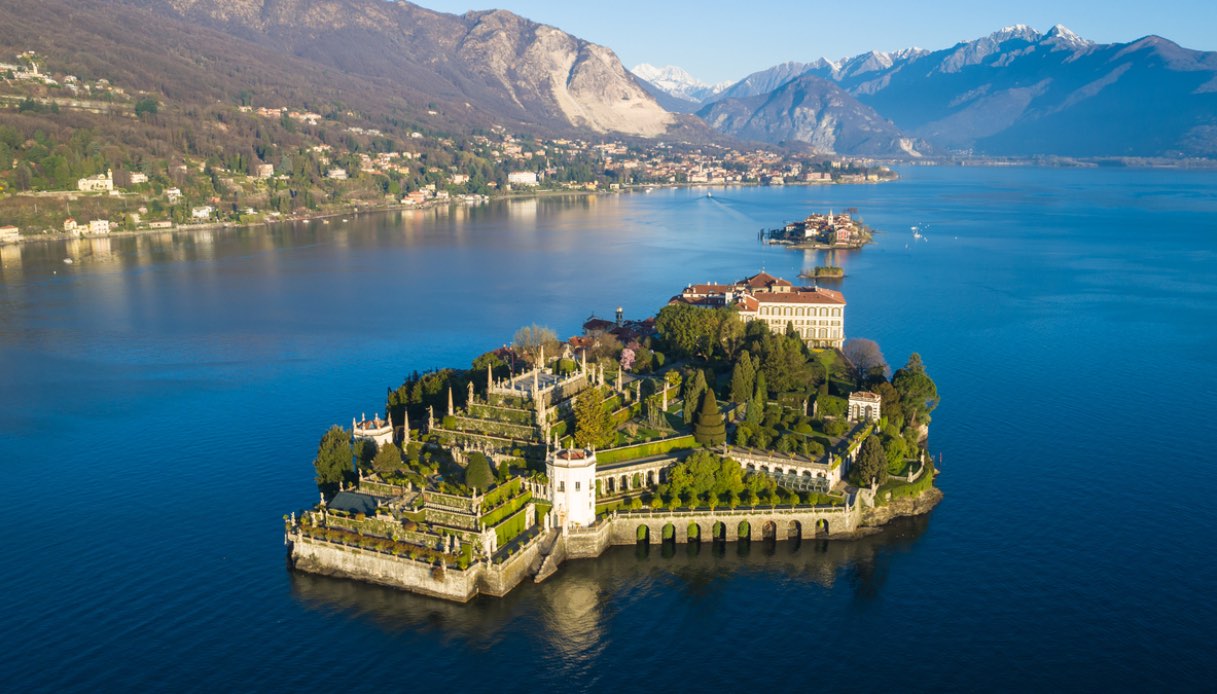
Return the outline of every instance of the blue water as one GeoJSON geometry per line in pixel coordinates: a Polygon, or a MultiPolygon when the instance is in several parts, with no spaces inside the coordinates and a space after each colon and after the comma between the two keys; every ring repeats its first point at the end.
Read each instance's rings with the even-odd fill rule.
{"type": "Polygon", "coordinates": [[[1169,170],[907,169],[901,182],[887,185],[691,191],[500,203],[484,208],[373,217],[274,228],[6,247],[0,252],[0,610],[0,687],[12,691],[380,689],[450,686],[474,691],[758,689],[1207,690],[1217,677],[1214,543],[1217,433],[1217,174],[1169,170]],[[763,268],[791,279],[816,256],[760,245],[756,231],[813,210],[850,208],[881,232],[876,245],[844,257],[848,335],[875,338],[895,366],[918,350],[944,396],[930,432],[946,497],[936,511],[863,542],[642,551],[619,547],[597,562],[572,562],[546,583],[462,607],[377,587],[290,573],[285,566],[280,517],[315,500],[310,459],[326,426],[382,409],[385,389],[415,369],[465,363],[534,320],[571,335],[589,314],[646,316],[689,281],[733,280],[763,268]]]}

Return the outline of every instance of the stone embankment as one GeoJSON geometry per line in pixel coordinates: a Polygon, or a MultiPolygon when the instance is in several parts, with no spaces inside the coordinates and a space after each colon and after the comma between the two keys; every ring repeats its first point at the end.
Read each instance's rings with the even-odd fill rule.
{"type": "Polygon", "coordinates": [[[552,530],[528,543],[522,550],[499,562],[478,561],[466,569],[446,568],[374,551],[327,542],[295,533],[288,534],[289,562],[293,568],[310,573],[360,580],[463,603],[481,594],[504,596],[528,577],[539,583],[557,572],[565,559],[596,558],[613,545],[631,545],[641,541],[656,545],[669,540],[677,543],[750,540],[853,539],[879,532],[881,527],[896,518],[929,513],[943,497],[941,490],[932,487],[916,497],[897,499],[882,506],[863,508],[861,504],[848,507],[808,509],[770,509],[632,512],[613,514],[590,528],[552,530]]]}

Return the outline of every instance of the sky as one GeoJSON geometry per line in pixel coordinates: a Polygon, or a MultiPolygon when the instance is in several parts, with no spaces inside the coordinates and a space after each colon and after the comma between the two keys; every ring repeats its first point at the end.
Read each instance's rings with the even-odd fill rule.
{"type": "Polygon", "coordinates": [[[609,0],[597,3],[577,0],[412,0],[428,8],[460,14],[470,9],[503,8],[614,49],[627,68],[639,64],[678,65],[705,82],[733,81],[786,60],[806,62],[822,57],[837,59],[873,50],[890,51],[911,47],[942,49],[961,41],[975,39],[1009,25],[1024,23],[1042,32],[1059,23],[1098,43],[1128,42],[1149,34],[1157,34],[1189,48],[1217,51],[1217,1],[1211,0],[984,0],[832,0],[733,0],[609,0]]]}

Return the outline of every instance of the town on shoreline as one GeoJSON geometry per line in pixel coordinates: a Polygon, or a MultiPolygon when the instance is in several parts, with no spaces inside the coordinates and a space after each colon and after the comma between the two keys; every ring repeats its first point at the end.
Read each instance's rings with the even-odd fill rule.
{"type": "Polygon", "coordinates": [[[481,355],[467,368],[415,373],[387,395],[383,415],[353,417],[350,428],[332,426],[322,438],[314,462],[320,502],[283,517],[289,564],[297,570],[378,583],[464,603],[479,594],[502,596],[526,579],[542,582],[568,559],[595,557],[614,544],[800,541],[860,538],[898,516],[924,514],[937,503],[936,470],[928,445],[930,414],[939,402],[936,387],[916,353],[894,374],[874,341],[845,337],[845,296],[836,290],[798,286],[763,272],[736,282],[687,285],[653,317],[629,321],[620,307],[613,318],[589,317],[581,334],[560,342],[553,331],[535,324],[518,330],[511,345],[481,355]]]}

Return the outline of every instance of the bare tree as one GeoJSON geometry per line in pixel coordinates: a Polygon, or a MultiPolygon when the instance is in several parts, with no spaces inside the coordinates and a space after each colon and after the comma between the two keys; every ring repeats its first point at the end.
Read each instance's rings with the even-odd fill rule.
{"type": "Polygon", "coordinates": [[[877,343],[873,340],[862,338],[852,338],[844,342],[842,352],[849,361],[857,385],[863,385],[872,377],[881,377],[885,379],[890,376],[890,368],[877,343]]]}
{"type": "Polygon", "coordinates": [[[535,363],[543,346],[548,359],[558,355],[558,341],[554,330],[534,323],[517,330],[513,338],[513,347],[518,353],[522,354],[531,362],[535,363]]]}

